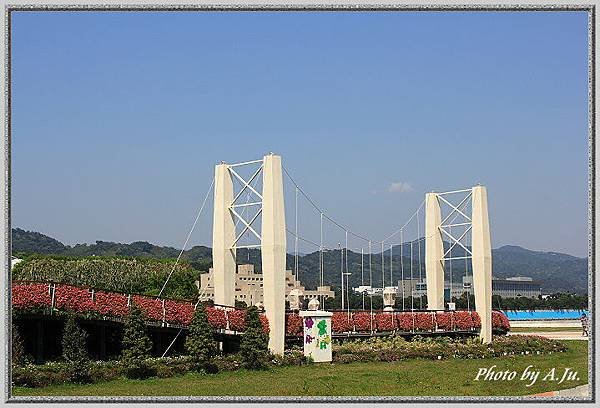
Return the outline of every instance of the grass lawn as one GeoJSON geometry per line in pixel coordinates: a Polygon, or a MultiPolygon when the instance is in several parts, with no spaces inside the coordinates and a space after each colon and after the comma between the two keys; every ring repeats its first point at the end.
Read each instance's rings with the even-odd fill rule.
{"type": "Polygon", "coordinates": [[[282,367],[264,371],[248,371],[224,372],[212,375],[190,373],[183,376],[164,379],[132,380],[122,379],[88,385],[76,385],[70,384],[34,389],[13,387],[13,395],[64,396],[309,396],[519,396],[574,387],[587,383],[588,342],[582,341],[566,341],[569,348],[568,352],[549,355],[522,355],[500,358],[472,360],[412,360],[388,363],[384,362],[340,364],[318,364],[296,367],[282,367]],[[518,373],[513,381],[474,381],[479,368],[497,365],[496,371],[513,370],[518,373]],[[527,381],[520,381],[521,372],[529,365],[542,372],[532,387],[526,387],[527,381]],[[556,384],[567,366],[578,372],[578,380],[556,384]],[[558,379],[554,382],[541,380],[555,366],[558,379]]]}
{"type": "Polygon", "coordinates": [[[582,331],[581,327],[512,327],[509,332],[520,333],[524,333],[545,332],[574,332],[581,333],[582,331]]]}

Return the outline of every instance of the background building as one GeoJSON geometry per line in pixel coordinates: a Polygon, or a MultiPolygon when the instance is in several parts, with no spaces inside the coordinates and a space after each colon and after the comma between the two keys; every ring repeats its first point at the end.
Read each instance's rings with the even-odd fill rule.
{"type": "MultiPolygon", "coordinates": [[[[244,302],[249,306],[255,305],[263,302],[263,274],[255,271],[253,264],[241,264],[237,266],[235,290],[235,300],[244,302]]],[[[302,292],[305,299],[312,299],[317,297],[330,298],[335,298],[334,293],[329,286],[322,286],[317,288],[317,290],[306,290],[304,286],[296,278],[291,270],[286,270],[286,298],[292,289],[297,289],[302,292]]],[[[198,288],[201,301],[208,300],[214,300],[214,288],[212,278],[214,269],[210,268],[208,272],[200,274],[200,280],[195,282],[198,288]]]]}
{"type": "MultiPolygon", "coordinates": [[[[524,297],[537,298],[541,293],[541,286],[542,282],[536,281],[529,277],[510,277],[505,279],[495,278],[492,279],[492,294],[507,298],[524,297]]],[[[450,292],[455,299],[461,296],[466,292],[473,295],[472,282],[472,276],[463,276],[462,281],[453,281],[451,286],[449,281],[444,282],[445,296],[446,300],[450,300],[450,292]]],[[[401,299],[403,286],[405,297],[410,297],[412,292],[414,297],[422,296],[427,294],[427,288],[425,279],[420,281],[414,278],[399,281],[398,286],[398,297],[401,299]]]]}

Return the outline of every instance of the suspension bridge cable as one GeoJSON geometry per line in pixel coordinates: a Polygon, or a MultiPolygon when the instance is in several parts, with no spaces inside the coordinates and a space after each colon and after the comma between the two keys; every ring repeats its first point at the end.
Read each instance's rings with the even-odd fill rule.
{"type": "Polygon", "coordinates": [[[414,285],[413,276],[413,243],[411,240],[410,245],[410,270],[411,290],[411,310],[414,310],[414,288],[413,283],[414,285]]]}
{"type": "Polygon", "coordinates": [[[372,244],[370,240],[368,244],[369,248],[369,280],[370,286],[369,284],[370,292],[370,310],[372,314],[373,306],[373,301],[372,297],[373,293],[372,278],[372,244]]]}
{"type": "Polygon", "coordinates": [[[294,267],[296,275],[296,279],[299,281],[300,279],[298,266],[299,268],[298,249],[298,190],[296,187],[295,194],[295,258],[294,267]]]}
{"type": "Polygon", "coordinates": [[[390,245],[390,286],[394,286],[393,283],[393,247],[391,243],[390,245]]]}
{"type": "Polygon", "coordinates": [[[191,236],[195,228],[201,214],[204,208],[208,198],[214,186],[214,177],[206,194],[203,202],[197,214],[195,219],[189,232],[182,248],[174,264],[157,297],[157,298],[161,296],[175,269],[182,255],[185,250],[191,236]]]}
{"type": "Polygon", "coordinates": [[[363,287],[362,296],[362,309],[363,311],[365,307],[364,302],[365,301],[364,294],[364,250],[365,249],[361,248],[361,286],[363,287]]]}
{"type": "Polygon", "coordinates": [[[383,298],[383,291],[385,288],[385,273],[384,250],[384,244],[382,240],[381,245],[381,260],[382,280],[382,300],[383,298]]]}
{"type": "Polygon", "coordinates": [[[425,200],[421,200],[423,201],[421,203],[417,209],[405,223],[404,225],[397,230],[392,233],[385,238],[384,238],[382,242],[384,242],[393,237],[402,231],[408,226],[415,216],[417,216],[421,208],[424,206],[425,200]]]}
{"type": "Polygon", "coordinates": [[[403,232],[401,229],[400,234],[400,265],[401,271],[402,291],[402,310],[405,310],[405,290],[404,277],[403,256],[403,232]]]}
{"type": "MultiPolygon", "coordinates": [[[[417,223],[417,230],[418,248],[418,255],[419,277],[419,281],[422,282],[422,270],[421,257],[420,228],[420,220],[419,216],[416,217],[417,223]]],[[[424,297],[421,293],[419,297],[419,302],[420,308],[422,311],[423,307],[422,302],[423,298],[424,297]]],[[[418,209],[417,212],[419,211],[418,209]]]]}
{"type": "Polygon", "coordinates": [[[282,166],[283,171],[294,185],[313,207],[323,217],[338,227],[342,230],[347,230],[352,235],[367,242],[370,240],[362,235],[354,232],[346,226],[343,225],[337,221],[325,214],[325,211],[316,204],[305,191],[301,188],[288,171],[285,166],[282,166]]]}
{"type": "MultiPolygon", "coordinates": [[[[323,286],[324,276],[324,263],[323,242],[323,214],[321,211],[320,220],[320,244],[319,248],[320,254],[320,284],[321,288],[323,286]]],[[[322,307],[324,303],[323,295],[321,295],[321,305],[322,307]]]]}

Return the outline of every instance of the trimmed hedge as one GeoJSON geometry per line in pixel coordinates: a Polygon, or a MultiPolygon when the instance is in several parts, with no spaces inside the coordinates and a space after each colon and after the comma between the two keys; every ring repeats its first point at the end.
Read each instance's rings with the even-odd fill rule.
{"type": "Polygon", "coordinates": [[[567,347],[564,343],[538,336],[514,335],[516,336],[496,336],[491,344],[483,344],[480,340],[475,338],[462,341],[446,337],[436,337],[438,338],[416,336],[412,341],[408,341],[399,336],[383,338],[370,338],[366,340],[346,341],[333,347],[333,361],[343,363],[359,361],[396,361],[414,358],[435,359],[462,358],[471,359],[496,357],[519,354],[542,354],[567,351],[567,347]]]}

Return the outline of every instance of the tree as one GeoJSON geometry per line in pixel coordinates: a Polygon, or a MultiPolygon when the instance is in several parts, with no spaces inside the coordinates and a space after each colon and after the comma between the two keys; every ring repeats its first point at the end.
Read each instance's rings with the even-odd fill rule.
{"type": "Polygon", "coordinates": [[[12,363],[15,365],[23,365],[25,362],[25,354],[24,343],[20,333],[19,327],[13,323],[12,328],[12,363]]]}
{"type": "Polygon", "coordinates": [[[74,316],[71,312],[67,317],[63,330],[62,343],[62,356],[67,362],[77,364],[88,359],[86,342],[87,338],[87,333],[79,325],[76,321],[74,316]]]}
{"type": "Polygon", "coordinates": [[[153,372],[144,360],[150,357],[150,353],[152,349],[152,343],[146,332],[145,324],[141,310],[137,305],[133,304],[125,321],[125,327],[122,345],[123,344],[122,359],[126,367],[126,376],[129,378],[136,378],[140,379],[147,378],[153,375],[153,372]]]}
{"type": "Polygon", "coordinates": [[[89,360],[86,343],[87,338],[87,334],[76,321],[73,313],[68,314],[63,330],[62,343],[62,355],[65,361],[71,364],[72,368],[70,378],[72,382],[79,383],[86,383],[91,381],[89,360]]]}
{"type": "Polygon", "coordinates": [[[265,367],[269,359],[268,342],[268,336],[264,333],[257,308],[253,306],[247,309],[246,318],[246,329],[242,336],[240,344],[240,353],[242,361],[242,365],[246,368],[253,369],[259,369],[265,367]]]}
{"type": "Polygon", "coordinates": [[[213,336],[212,328],[209,323],[204,305],[199,304],[194,314],[189,328],[189,332],[185,342],[185,350],[193,359],[198,369],[207,369],[210,362],[216,354],[216,345],[213,336]]]}

